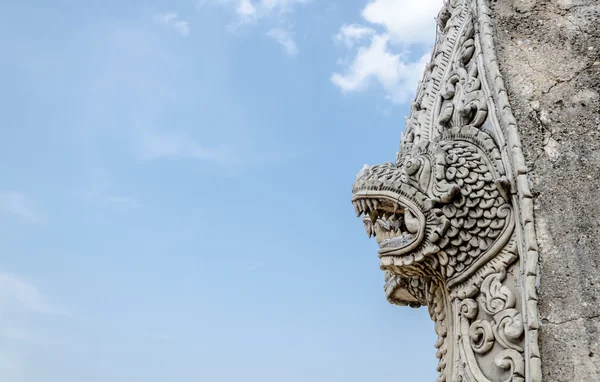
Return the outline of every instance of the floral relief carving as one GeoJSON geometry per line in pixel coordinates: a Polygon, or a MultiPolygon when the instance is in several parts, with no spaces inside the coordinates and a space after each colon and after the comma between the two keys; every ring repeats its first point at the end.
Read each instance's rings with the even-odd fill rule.
{"type": "Polygon", "coordinates": [[[519,381],[523,377],[524,351],[520,344],[523,338],[524,328],[521,312],[514,308],[516,304],[516,298],[513,292],[501,282],[506,278],[506,273],[503,269],[501,272],[490,274],[483,281],[476,299],[466,299],[461,302],[460,316],[461,322],[461,336],[469,338],[469,342],[463,341],[462,346],[466,347],[463,351],[472,360],[469,364],[472,374],[481,376],[477,380],[492,381],[493,377],[487,378],[485,374],[491,372],[482,370],[473,353],[483,355],[489,353],[495,346],[499,349],[498,354],[494,359],[494,363],[499,369],[508,370],[510,379],[507,381],[519,381]]]}

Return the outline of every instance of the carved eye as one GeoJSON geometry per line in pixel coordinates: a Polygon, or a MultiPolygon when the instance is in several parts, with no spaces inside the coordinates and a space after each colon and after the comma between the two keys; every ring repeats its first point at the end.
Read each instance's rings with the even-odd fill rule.
{"type": "Polygon", "coordinates": [[[421,166],[421,161],[417,159],[412,159],[408,161],[407,161],[405,165],[406,173],[409,175],[413,175],[418,171],[421,166]]]}
{"type": "Polygon", "coordinates": [[[403,175],[400,175],[400,181],[403,183],[408,183],[408,179],[406,175],[405,174],[401,174],[403,175]]]}

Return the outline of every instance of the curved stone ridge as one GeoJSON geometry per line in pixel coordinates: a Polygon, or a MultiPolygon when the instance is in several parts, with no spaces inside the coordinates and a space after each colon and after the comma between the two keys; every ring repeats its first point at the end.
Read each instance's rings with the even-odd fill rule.
{"type": "Polygon", "coordinates": [[[537,251],[531,199],[519,136],[496,60],[487,0],[449,0],[438,15],[438,32],[431,62],[427,66],[416,96],[395,163],[363,167],[353,187],[353,202],[357,216],[362,216],[367,234],[377,238],[381,268],[386,274],[385,292],[390,303],[415,307],[427,305],[438,335],[439,381],[468,381],[475,382],[518,381],[537,382],[541,380],[541,366],[537,342],[538,318],[536,289],[537,251]]]}

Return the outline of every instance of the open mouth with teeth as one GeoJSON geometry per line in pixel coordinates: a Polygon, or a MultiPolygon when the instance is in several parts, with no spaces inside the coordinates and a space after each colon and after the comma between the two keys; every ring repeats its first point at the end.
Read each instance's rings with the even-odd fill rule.
{"type": "Polygon", "coordinates": [[[422,241],[425,229],[425,217],[414,203],[386,195],[364,194],[358,193],[353,197],[352,202],[358,217],[363,215],[363,221],[367,235],[375,237],[380,248],[379,252],[380,256],[402,255],[416,248],[422,241]]]}

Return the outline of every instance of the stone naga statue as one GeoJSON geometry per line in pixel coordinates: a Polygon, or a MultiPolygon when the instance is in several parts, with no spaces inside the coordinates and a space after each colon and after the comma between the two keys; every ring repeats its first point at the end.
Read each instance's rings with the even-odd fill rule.
{"type": "Polygon", "coordinates": [[[418,90],[395,163],[367,166],[360,171],[352,190],[352,200],[357,216],[361,216],[368,235],[375,237],[379,246],[380,268],[385,271],[387,300],[397,305],[428,306],[438,337],[439,381],[490,382],[541,382],[541,365],[537,338],[539,329],[536,288],[538,259],[531,198],[519,137],[497,62],[486,0],[449,0],[438,15],[438,33],[432,56],[418,90]]]}

